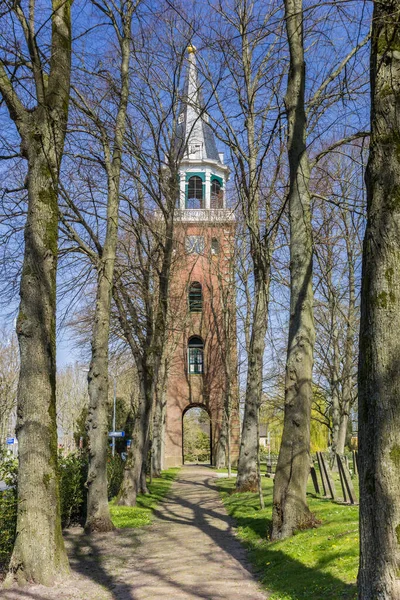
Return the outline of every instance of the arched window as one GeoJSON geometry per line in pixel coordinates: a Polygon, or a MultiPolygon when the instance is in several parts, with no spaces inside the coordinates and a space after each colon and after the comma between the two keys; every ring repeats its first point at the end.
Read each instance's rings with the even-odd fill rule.
{"type": "Polygon", "coordinates": [[[201,178],[197,176],[192,176],[188,182],[188,187],[187,208],[191,209],[192,208],[194,209],[203,208],[203,182],[201,178]]]}
{"type": "Polygon", "coordinates": [[[202,310],[203,299],[202,294],[202,285],[198,282],[192,282],[189,288],[189,308],[190,312],[201,312],[202,310]]]}
{"type": "Polygon", "coordinates": [[[197,336],[194,336],[189,339],[188,346],[188,370],[189,374],[203,374],[203,356],[204,346],[203,342],[201,338],[197,336]]]}
{"type": "Polygon", "coordinates": [[[213,179],[211,183],[211,208],[214,209],[218,209],[223,208],[223,197],[220,183],[217,179],[213,179]]]}

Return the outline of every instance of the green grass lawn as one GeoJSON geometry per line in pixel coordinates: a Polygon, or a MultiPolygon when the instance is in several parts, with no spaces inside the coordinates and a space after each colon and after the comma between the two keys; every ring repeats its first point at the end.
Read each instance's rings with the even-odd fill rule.
{"type": "Polygon", "coordinates": [[[262,512],[259,508],[258,495],[249,493],[241,494],[233,494],[235,479],[218,479],[217,483],[227,510],[234,518],[238,527],[238,537],[250,551],[250,558],[262,582],[271,593],[270,600],[352,600],[357,598],[356,581],[358,566],[358,507],[343,505],[309,495],[309,505],[311,510],[322,523],[318,528],[299,532],[291,538],[283,541],[271,543],[267,538],[271,523],[273,480],[262,477],[266,508],[262,512]]]}
{"type": "Polygon", "coordinates": [[[150,494],[144,495],[139,495],[137,499],[137,503],[135,507],[116,506],[114,499],[110,503],[110,508],[112,520],[114,524],[117,528],[136,528],[145,526],[151,524],[153,511],[156,506],[165,496],[168,492],[179,470],[178,468],[172,468],[162,472],[161,478],[154,478],[152,483],[148,485],[150,494]]]}

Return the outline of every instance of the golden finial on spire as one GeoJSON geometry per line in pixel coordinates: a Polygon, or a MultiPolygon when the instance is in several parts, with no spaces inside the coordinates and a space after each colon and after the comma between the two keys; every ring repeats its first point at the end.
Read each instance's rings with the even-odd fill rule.
{"type": "Polygon", "coordinates": [[[191,54],[195,54],[197,49],[196,48],[193,44],[189,44],[188,48],[187,49],[188,53],[191,54]]]}

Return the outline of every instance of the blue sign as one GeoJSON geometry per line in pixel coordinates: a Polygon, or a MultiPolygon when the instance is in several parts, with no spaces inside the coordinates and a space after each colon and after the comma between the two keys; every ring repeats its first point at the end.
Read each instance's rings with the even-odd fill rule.
{"type": "Polygon", "coordinates": [[[123,431],[116,431],[112,432],[109,432],[108,436],[114,438],[124,437],[125,436],[125,432],[123,431]]]}
{"type": "Polygon", "coordinates": [[[15,438],[7,438],[6,440],[6,444],[11,445],[15,443],[15,438]]]}

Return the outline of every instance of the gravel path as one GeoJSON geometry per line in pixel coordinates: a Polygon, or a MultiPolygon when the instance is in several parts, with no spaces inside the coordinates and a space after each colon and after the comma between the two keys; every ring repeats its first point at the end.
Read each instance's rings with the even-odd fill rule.
{"type": "Polygon", "coordinates": [[[121,530],[108,535],[85,536],[80,529],[70,531],[65,535],[74,577],[52,589],[34,585],[24,589],[0,590],[0,598],[7,600],[159,600],[266,600],[267,594],[261,591],[252,574],[245,551],[235,537],[233,523],[226,513],[213,483],[213,472],[205,467],[183,467],[167,498],[159,505],[153,525],[141,530],[121,530]]]}

